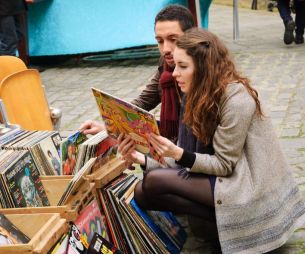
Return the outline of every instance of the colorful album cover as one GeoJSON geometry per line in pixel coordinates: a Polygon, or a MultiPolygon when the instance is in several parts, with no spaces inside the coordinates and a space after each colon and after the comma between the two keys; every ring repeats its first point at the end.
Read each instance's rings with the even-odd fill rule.
{"type": "Polygon", "coordinates": [[[159,226],[166,235],[181,248],[182,248],[185,242],[187,237],[187,233],[186,232],[176,218],[171,212],[165,211],[147,211],[147,213],[154,222],[155,224],[159,226]]]}
{"type": "Polygon", "coordinates": [[[110,160],[116,157],[117,151],[117,141],[113,138],[108,136],[108,137],[101,142],[96,146],[95,155],[97,158],[92,168],[92,172],[96,171],[97,170],[104,165],[110,160]]]}
{"type": "MultiPolygon", "coordinates": [[[[165,245],[167,249],[170,253],[177,254],[179,254],[182,247],[183,246],[177,246],[177,245],[173,240],[173,239],[166,234],[163,230],[163,229],[158,226],[152,219],[147,212],[147,211],[142,210],[137,204],[133,198],[130,203],[130,204],[134,210],[143,220],[146,224],[162,241],[165,245]]],[[[181,230],[183,230],[182,227],[181,230]]]]}
{"type": "Polygon", "coordinates": [[[154,149],[150,144],[148,140],[147,135],[151,133],[159,134],[158,126],[154,116],[148,112],[134,105],[109,94],[98,89],[92,88],[93,93],[97,103],[100,113],[100,114],[104,121],[109,135],[113,135],[116,139],[120,134],[120,133],[127,134],[135,141],[136,146],[136,150],[144,154],[150,154],[150,156],[161,163],[164,163],[164,160],[158,155],[154,149]]]}
{"type": "Polygon", "coordinates": [[[89,243],[92,239],[94,235],[94,233],[97,233],[107,240],[109,240],[109,238],[106,219],[104,214],[101,213],[97,202],[94,198],[87,207],[83,209],[83,210],[78,217],[74,223],[80,231],[83,236],[87,241],[89,243]]]}
{"type": "Polygon", "coordinates": [[[98,234],[96,233],[95,233],[91,242],[90,243],[87,253],[88,254],[105,254],[103,253],[112,254],[123,254],[123,252],[118,249],[112,244],[104,238],[98,234]]]}
{"type": "Polygon", "coordinates": [[[39,145],[48,164],[51,168],[55,175],[60,175],[61,173],[60,158],[58,154],[57,148],[54,143],[53,138],[58,139],[58,137],[60,138],[59,134],[57,132],[55,136],[54,134],[51,135],[39,142],[39,145]]]}
{"type": "Polygon", "coordinates": [[[84,239],[81,234],[79,230],[76,226],[75,224],[71,223],[71,228],[69,234],[67,248],[66,253],[69,254],[86,254],[88,244],[84,239]]]}
{"type": "Polygon", "coordinates": [[[68,137],[64,140],[61,142],[60,147],[61,157],[60,155],[61,163],[61,173],[64,175],[70,175],[75,174],[74,169],[76,165],[79,146],[82,143],[87,139],[86,135],[83,134],[78,131],[77,132],[68,137]]]}
{"type": "Polygon", "coordinates": [[[55,245],[48,253],[49,254],[67,254],[68,239],[69,235],[68,234],[64,234],[55,245]]]}
{"type": "Polygon", "coordinates": [[[14,201],[16,207],[35,207],[48,206],[50,205],[45,191],[40,179],[39,172],[30,153],[31,152],[26,152],[13,163],[8,167],[4,173],[5,179],[9,190],[14,201]]]}
{"type": "Polygon", "coordinates": [[[117,147],[117,141],[113,138],[109,136],[108,136],[97,145],[95,151],[95,156],[97,157],[99,156],[103,156],[106,152],[107,154],[110,149],[114,149],[115,150],[116,145],[117,147]]]}

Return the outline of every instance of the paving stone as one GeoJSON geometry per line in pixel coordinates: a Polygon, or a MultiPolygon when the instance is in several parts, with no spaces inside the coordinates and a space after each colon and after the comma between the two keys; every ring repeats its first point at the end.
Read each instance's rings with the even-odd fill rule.
{"type": "Polygon", "coordinates": [[[281,137],[295,137],[299,136],[300,130],[299,128],[284,128],[281,133],[281,137]]]}

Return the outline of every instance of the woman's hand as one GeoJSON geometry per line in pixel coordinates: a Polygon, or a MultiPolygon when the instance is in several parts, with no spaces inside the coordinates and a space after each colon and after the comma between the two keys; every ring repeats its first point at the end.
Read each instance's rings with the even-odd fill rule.
{"type": "Polygon", "coordinates": [[[118,150],[121,154],[123,159],[127,161],[128,164],[137,163],[141,165],[145,165],[145,156],[135,150],[135,143],[130,136],[122,134],[121,133],[118,139],[119,147],[118,145],[118,150]]]}
{"type": "Polygon", "coordinates": [[[94,135],[101,131],[102,131],[106,129],[104,124],[96,121],[91,120],[87,120],[79,127],[79,131],[86,135],[86,134],[90,134],[94,135]]]}
{"type": "Polygon", "coordinates": [[[154,148],[158,154],[164,157],[170,157],[176,160],[177,161],[181,159],[183,153],[183,149],[177,146],[169,140],[167,138],[151,133],[149,137],[149,140],[151,144],[154,148]]]}

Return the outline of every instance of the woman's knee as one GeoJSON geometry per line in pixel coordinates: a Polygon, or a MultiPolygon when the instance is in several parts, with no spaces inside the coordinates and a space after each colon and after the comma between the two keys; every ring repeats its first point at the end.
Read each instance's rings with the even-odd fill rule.
{"type": "Polygon", "coordinates": [[[150,195],[159,194],[157,193],[156,193],[159,188],[160,190],[160,184],[163,179],[159,169],[154,169],[156,170],[152,170],[145,172],[142,184],[142,190],[146,195],[150,195]]]}
{"type": "Polygon", "coordinates": [[[141,181],[137,183],[134,190],[134,198],[137,204],[142,208],[146,207],[145,206],[145,198],[142,187],[142,181],[141,181]]]}

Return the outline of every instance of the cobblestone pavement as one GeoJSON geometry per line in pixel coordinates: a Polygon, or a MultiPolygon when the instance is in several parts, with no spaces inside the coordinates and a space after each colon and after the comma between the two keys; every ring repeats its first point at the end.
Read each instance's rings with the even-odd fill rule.
{"type": "MultiPolygon", "coordinates": [[[[209,29],[223,39],[233,53],[237,64],[241,71],[251,79],[253,84],[258,91],[272,119],[282,146],[299,184],[305,195],[305,138],[305,45],[284,45],[282,38],[284,30],[279,14],[265,11],[257,11],[246,9],[239,9],[240,37],[239,41],[233,41],[233,12],[232,7],[212,5],[210,9],[210,20],[209,29]]],[[[144,86],[145,82],[150,78],[156,68],[157,59],[143,59],[141,60],[128,60],[117,62],[106,62],[91,64],[70,64],[49,68],[41,74],[49,102],[52,106],[59,107],[63,112],[61,128],[61,134],[64,136],[77,129],[82,122],[87,119],[99,119],[97,108],[89,87],[100,88],[120,97],[129,100],[137,96],[144,86]]],[[[275,253],[305,253],[305,233],[301,230],[292,237],[289,244],[275,253]]],[[[192,239],[188,241],[183,253],[209,253],[203,244],[192,239]]]]}

